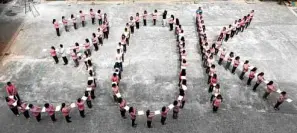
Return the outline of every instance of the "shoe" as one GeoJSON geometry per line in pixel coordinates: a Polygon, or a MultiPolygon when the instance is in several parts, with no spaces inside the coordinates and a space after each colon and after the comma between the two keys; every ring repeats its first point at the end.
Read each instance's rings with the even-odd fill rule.
{"type": "Polygon", "coordinates": [[[73,121],[67,121],[67,123],[71,123],[73,121]]]}
{"type": "Polygon", "coordinates": [[[66,63],[62,65],[68,65],[66,63]]]}
{"type": "Polygon", "coordinates": [[[17,114],[16,116],[19,117],[21,115],[17,114]]]}

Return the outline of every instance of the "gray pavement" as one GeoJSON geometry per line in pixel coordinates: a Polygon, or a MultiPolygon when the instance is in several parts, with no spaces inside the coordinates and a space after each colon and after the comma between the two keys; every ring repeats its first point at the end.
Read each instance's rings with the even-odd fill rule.
{"type": "MultiPolygon", "coordinates": [[[[81,63],[79,68],[73,68],[72,59],[67,67],[61,64],[56,65],[48,53],[43,51],[53,45],[57,47],[60,43],[70,47],[76,42],[83,44],[85,38],[90,38],[92,32],[96,31],[97,25],[91,25],[89,20],[85,28],[80,27],[75,32],[72,28],[68,34],[62,30],[61,36],[57,37],[51,23],[53,18],[60,19],[62,15],[69,17],[71,13],[78,13],[78,9],[87,12],[89,8],[100,9],[108,14],[111,24],[110,39],[105,41],[99,52],[93,52],[92,59],[95,65],[99,86],[96,92],[97,98],[93,101],[94,107],[86,110],[88,116],[83,119],[79,117],[77,110],[73,110],[71,114],[73,123],[67,124],[59,112],[57,123],[52,123],[47,115],[43,114],[42,121],[38,124],[33,118],[26,120],[22,117],[18,118],[13,115],[4,102],[0,102],[0,121],[1,127],[0,132],[12,133],[19,132],[42,132],[42,131],[59,133],[66,132],[112,132],[157,132],[161,133],[174,132],[204,132],[245,133],[256,132],[263,133],[296,132],[296,100],[296,75],[294,56],[296,52],[296,23],[297,19],[286,7],[277,5],[273,3],[263,3],[251,4],[226,2],[195,4],[134,4],[124,5],[112,4],[86,5],[82,4],[69,6],[65,4],[51,2],[36,6],[41,15],[35,18],[31,15],[26,15],[24,27],[10,49],[12,54],[2,61],[0,72],[1,86],[7,81],[12,81],[17,85],[21,98],[30,103],[42,105],[45,101],[56,104],[63,102],[70,103],[82,95],[86,82],[85,65],[81,63]],[[168,116],[167,125],[163,126],[159,123],[159,115],[154,118],[152,130],[145,127],[146,121],[144,116],[137,117],[138,128],[132,128],[129,119],[125,120],[121,119],[117,104],[113,103],[110,85],[110,78],[115,57],[116,47],[129,16],[145,9],[151,12],[155,9],[161,11],[165,9],[179,18],[185,31],[186,45],[188,52],[189,67],[187,68],[188,80],[187,102],[177,121],[170,118],[172,111],[168,116]],[[270,96],[268,101],[264,101],[260,98],[263,91],[253,92],[236,76],[226,71],[221,67],[217,67],[224,100],[223,104],[218,113],[212,114],[207,89],[206,78],[197,49],[197,40],[193,16],[198,6],[203,6],[208,38],[213,39],[223,27],[246,14],[252,9],[256,10],[254,19],[249,29],[223,45],[229,50],[233,51],[244,59],[249,59],[252,64],[265,72],[265,78],[273,80],[282,88],[288,92],[293,102],[283,104],[280,111],[274,111],[272,107],[278,95],[270,96]]],[[[133,106],[140,110],[150,109],[155,110],[171,103],[177,94],[178,70],[178,63],[174,35],[168,31],[168,28],[161,27],[160,20],[154,28],[149,20],[148,26],[137,30],[131,41],[124,64],[123,80],[121,81],[120,90],[123,95],[128,101],[128,106],[133,106]]],[[[0,95],[4,96],[6,92],[2,90],[0,95]]],[[[261,85],[258,90],[263,90],[264,86],[261,85]]]]}

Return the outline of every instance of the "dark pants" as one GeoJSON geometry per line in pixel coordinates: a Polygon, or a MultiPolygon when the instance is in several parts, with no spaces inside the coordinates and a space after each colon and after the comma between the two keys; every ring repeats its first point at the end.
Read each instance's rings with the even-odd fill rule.
{"type": "Polygon", "coordinates": [[[209,84],[211,79],[211,74],[210,76],[209,74],[207,83],[209,84]]]}
{"type": "Polygon", "coordinates": [[[35,117],[38,123],[41,119],[41,113],[39,113],[38,116],[35,117]]]}
{"type": "Polygon", "coordinates": [[[84,110],[79,110],[80,115],[83,119],[85,116],[84,110]]]}
{"type": "Polygon", "coordinates": [[[136,126],[135,121],[137,119],[131,119],[132,121],[132,127],[136,126]]]}
{"type": "Polygon", "coordinates": [[[98,37],[99,45],[103,46],[103,38],[102,37],[98,37]]]}
{"type": "Polygon", "coordinates": [[[26,119],[30,118],[29,111],[27,110],[26,109],[23,113],[23,114],[26,119]]]}
{"type": "Polygon", "coordinates": [[[139,22],[136,22],[136,29],[139,29],[139,22]]]}
{"type": "Polygon", "coordinates": [[[230,66],[231,62],[229,60],[226,64],[225,69],[228,70],[230,66]]]}
{"type": "Polygon", "coordinates": [[[178,112],[174,111],[173,112],[173,119],[177,119],[178,117],[178,112]]]}
{"type": "Polygon", "coordinates": [[[125,54],[123,52],[122,57],[122,62],[124,62],[124,56],[125,54]]]}
{"type": "Polygon", "coordinates": [[[70,120],[70,116],[68,114],[66,117],[65,115],[66,122],[68,123],[72,122],[70,120]]]}
{"type": "Polygon", "coordinates": [[[123,48],[124,53],[126,53],[126,43],[125,45],[124,43],[123,48]]]}
{"type": "Polygon", "coordinates": [[[108,32],[106,31],[107,32],[103,32],[104,36],[104,38],[108,39],[108,32]]]}
{"type": "Polygon", "coordinates": [[[243,32],[245,27],[246,26],[241,26],[241,32],[243,32]]]}
{"type": "Polygon", "coordinates": [[[16,115],[20,115],[19,114],[17,107],[17,106],[10,108],[12,112],[16,115]]]}
{"type": "Polygon", "coordinates": [[[223,58],[220,58],[218,62],[219,65],[221,65],[223,60],[223,58]]]}
{"type": "Polygon", "coordinates": [[[92,108],[92,104],[91,100],[86,100],[88,108],[92,108]]]}
{"type": "Polygon", "coordinates": [[[228,41],[230,34],[226,34],[225,41],[226,43],[228,41]]]}
{"type": "Polygon", "coordinates": [[[214,85],[213,87],[212,83],[209,87],[208,91],[210,94],[213,90],[214,85]]]}
{"type": "Polygon", "coordinates": [[[92,24],[95,24],[95,18],[92,18],[92,24]]]}
{"type": "Polygon", "coordinates": [[[153,19],[153,25],[156,25],[156,19],[153,19]]]}
{"type": "Polygon", "coordinates": [[[78,59],[74,59],[75,66],[76,68],[79,64],[78,59]]]}
{"type": "Polygon", "coordinates": [[[243,70],[239,78],[242,80],[244,79],[245,72],[243,70]]]}
{"type": "Polygon", "coordinates": [[[237,30],[232,30],[231,33],[231,38],[235,35],[236,31],[237,30]]]}
{"type": "Polygon", "coordinates": [[[146,25],[146,19],[143,19],[143,23],[145,27],[146,25]]]}
{"type": "Polygon", "coordinates": [[[59,61],[57,56],[52,56],[55,61],[55,62],[57,65],[59,61]]]}
{"type": "Polygon", "coordinates": [[[237,67],[233,66],[231,73],[233,73],[234,74],[237,67]]]}
{"type": "Polygon", "coordinates": [[[252,78],[249,78],[247,81],[247,85],[251,85],[252,78]]]}
{"type": "Polygon", "coordinates": [[[130,26],[131,32],[132,35],[134,32],[134,26],[130,26]]]}
{"type": "Polygon", "coordinates": [[[95,94],[94,90],[95,92],[94,88],[92,91],[91,89],[91,98],[94,99],[96,98],[95,94]]]}
{"type": "Polygon", "coordinates": [[[261,83],[256,82],[253,88],[253,91],[256,91],[256,89],[259,85],[261,83]]]}
{"type": "Polygon", "coordinates": [[[66,32],[70,31],[69,30],[67,25],[64,26],[66,32]]]}
{"type": "Polygon", "coordinates": [[[102,25],[102,19],[98,19],[99,26],[100,25],[102,25]]]}
{"type": "Polygon", "coordinates": [[[213,106],[213,112],[217,112],[217,111],[219,107],[213,106]]]}
{"type": "Polygon", "coordinates": [[[96,52],[97,50],[98,52],[99,48],[97,43],[93,43],[93,45],[95,49],[96,52]]]}
{"type": "Polygon", "coordinates": [[[85,21],[82,21],[82,27],[86,26],[85,25],[85,21]]]}
{"type": "Polygon", "coordinates": [[[269,92],[265,92],[263,96],[264,99],[268,99],[266,98],[268,97],[270,93],[269,92]]]}
{"type": "Polygon", "coordinates": [[[236,28],[236,35],[239,33],[240,29],[240,27],[238,28],[236,28]]]}
{"type": "Polygon", "coordinates": [[[152,126],[151,127],[152,121],[147,121],[147,124],[148,128],[151,128],[152,126]]]}
{"type": "Polygon", "coordinates": [[[57,36],[60,36],[59,28],[56,28],[56,32],[57,36]]]}
{"type": "Polygon", "coordinates": [[[77,25],[78,24],[74,23],[74,29],[77,29],[77,25]]]}
{"type": "Polygon", "coordinates": [[[212,102],[215,96],[216,95],[211,95],[210,102],[212,102]]]}
{"type": "Polygon", "coordinates": [[[185,104],[185,101],[181,101],[181,105],[180,108],[183,108],[185,104]]]}
{"type": "Polygon", "coordinates": [[[173,23],[171,23],[169,24],[170,28],[170,31],[174,30],[173,29],[173,23]]]}
{"type": "Polygon", "coordinates": [[[62,57],[63,60],[65,65],[69,64],[68,63],[68,60],[66,56],[62,57]]]}
{"type": "Polygon", "coordinates": [[[166,117],[161,116],[161,121],[162,125],[165,125],[166,117]]]}
{"type": "Polygon", "coordinates": [[[284,102],[280,102],[278,100],[274,107],[275,108],[279,109],[279,106],[284,102]]]}
{"type": "Polygon", "coordinates": [[[88,65],[87,61],[84,61],[86,68],[87,71],[88,69],[88,65]]]}
{"type": "Polygon", "coordinates": [[[121,117],[125,117],[126,110],[125,109],[121,109],[120,111],[121,115],[121,117]]]}
{"type": "Polygon", "coordinates": [[[86,50],[89,56],[91,55],[91,49],[88,49],[86,50]]]}
{"type": "Polygon", "coordinates": [[[115,102],[119,101],[118,100],[116,95],[113,95],[114,101],[115,102]]]}
{"type": "Polygon", "coordinates": [[[55,114],[54,114],[50,116],[51,119],[54,123],[56,121],[55,114]]]}

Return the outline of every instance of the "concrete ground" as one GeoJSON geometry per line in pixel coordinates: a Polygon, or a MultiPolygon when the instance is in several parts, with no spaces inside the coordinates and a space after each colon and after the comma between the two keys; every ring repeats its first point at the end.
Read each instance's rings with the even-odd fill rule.
{"type": "MultiPolygon", "coordinates": [[[[90,133],[101,132],[157,132],[161,133],[170,132],[201,132],[248,133],[252,132],[271,133],[285,132],[290,133],[296,132],[297,93],[295,89],[296,83],[294,67],[296,63],[294,56],[296,52],[295,40],[297,19],[286,7],[277,5],[273,3],[264,3],[250,4],[230,2],[222,2],[195,4],[131,4],[127,5],[117,4],[110,4],[90,5],[82,4],[69,6],[60,2],[51,2],[36,6],[41,15],[37,17],[28,14],[25,18],[24,29],[20,32],[10,50],[11,54],[2,61],[0,72],[1,86],[7,81],[12,81],[17,85],[21,98],[30,103],[41,105],[48,101],[56,105],[62,102],[70,103],[81,96],[85,88],[87,76],[85,70],[84,64],[80,64],[79,68],[74,68],[71,59],[69,66],[62,66],[62,59],[57,66],[48,53],[42,50],[61,44],[70,47],[76,42],[83,44],[85,38],[90,38],[92,33],[96,31],[97,25],[92,25],[88,19],[86,27],[80,27],[75,31],[71,28],[67,34],[63,29],[60,37],[56,36],[51,22],[53,18],[60,19],[62,15],[69,17],[71,13],[76,13],[80,10],[87,12],[89,8],[100,9],[107,13],[111,24],[109,40],[105,41],[99,52],[93,52],[92,59],[95,65],[99,86],[96,92],[97,98],[93,101],[94,107],[86,110],[88,116],[84,119],[80,118],[76,109],[71,112],[73,123],[67,124],[60,113],[57,114],[58,122],[52,123],[47,115],[43,114],[42,121],[38,124],[34,119],[26,120],[22,117],[18,118],[14,116],[8,108],[5,102],[0,103],[1,132],[11,133],[20,132],[42,132],[42,131],[59,133],[66,132],[86,132],[90,133]],[[133,129],[129,119],[121,119],[117,104],[113,103],[110,79],[115,58],[116,47],[129,16],[145,9],[151,12],[155,9],[161,11],[165,10],[179,18],[185,31],[186,45],[188,52],[188,85],[187,102],[184,109],[180,113],[178,121],[171,119],[172,111],[168,115],[167,125],[163,126],[159,123],[160,115],[154,118],[152,130],[145,127],[145,117],[140,115],[137,119],[138,127],[133,129]],[[222,27],[245,15],[252,9],[256,11],[254,19],[251,25],[245,32],[241,33],[223,46],[233,51],[244,59],[249,59],[252,64],[258,67],[260,71],[264,71],[266,79],[274,80],[278,86],[287,91],[293,102],[283,104],[280,111],[274,111],[272,107],[276,99],[277,95],[270,96],[268,101],[263,101],[261,97],[264,85],[260,86],[257,93],[250,91],[250,87],[245,87],[245,81],[239,80],[237,76],[225,71],[223,67],[217,67],[224,101],[218,113],[212,113],[209,101],[210,96],[207,92],[206,76],[201,65],[201,58],[197,48],[197,41],[193,16],[198,6],[203,6],[208,38],[212,39],[218,34],[222,27]]],[[[120,91],[127,100],[129,106],[133,106],[140,110],[156,110],[171,103],[177,94],[178,66],[176,47],[173,33],[169,32],[167,28],[161,26],[160,21],[153,27],[150,20],[147,27],[142,27],[132,36],[130,45],[125,59],[123,77],[120,87],[120,91]]],[[[1,95],[5,96],[5,91],[1,90],[1,95]]]]}

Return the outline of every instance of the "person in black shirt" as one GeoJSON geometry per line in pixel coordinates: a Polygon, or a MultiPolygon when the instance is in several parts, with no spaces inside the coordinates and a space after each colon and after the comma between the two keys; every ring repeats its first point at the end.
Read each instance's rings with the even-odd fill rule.
{"type": "Polygon", "coordinates": [[[163,17],[162,26],[164,27],[166,24],[167,11],[165,9],[162,15],[163,17]]]}

